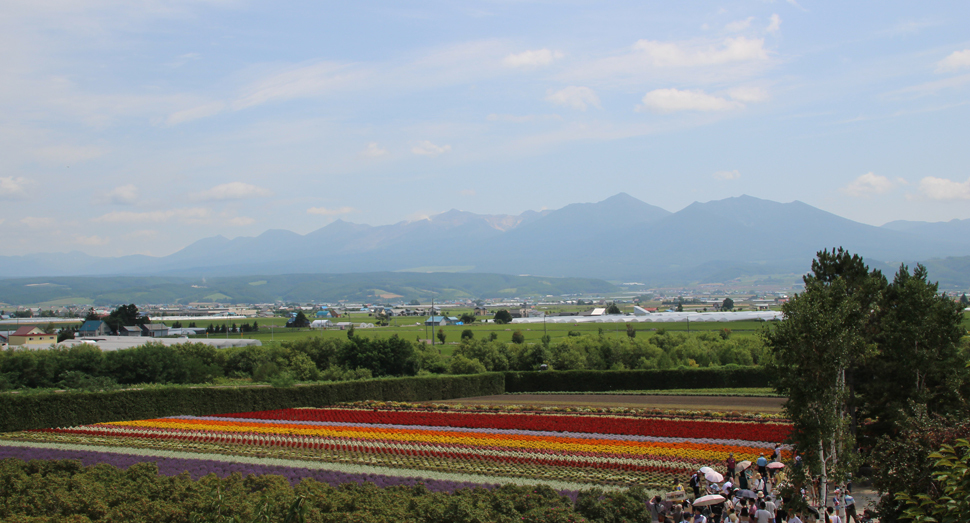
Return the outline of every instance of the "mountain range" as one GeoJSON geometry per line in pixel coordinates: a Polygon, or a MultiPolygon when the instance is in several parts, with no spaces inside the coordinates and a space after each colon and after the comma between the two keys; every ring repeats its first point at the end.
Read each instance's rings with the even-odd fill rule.
{"type": "MultiPolygon", "coordinates": [[[[970,219],[936,223],[897,221],[879,227],[858,223],[800,202],[782,203],[746,196],[693,204],[673,213],[622,193],[596,203],[577,203],[555,210],[509,215],[483,215],[453,210],[424,219],[377,227],[338,220],[305,236],[287,230],[268,230],[258,236],[229,239],[219,236],[200,240],[169,256],[94,257],[79,252],[0,257],[0,277],[9,278],[42,276],[99,275],[210,277],[307,273],[351,273],[387,271],[495,273],[643,281],[649,284],[725,281],[742,275],[804,273],[818,250],[841,246],[864,257],[869,263],[889,266],[941,258],[970,256],[970,219]]],[[[969,263],[958,257],[946,266],[964,267],[969,263]]]]}

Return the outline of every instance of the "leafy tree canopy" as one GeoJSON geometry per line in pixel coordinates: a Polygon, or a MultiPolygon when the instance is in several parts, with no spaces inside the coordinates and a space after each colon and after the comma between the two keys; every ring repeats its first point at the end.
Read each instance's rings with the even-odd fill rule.
{"type": "Polygon", "coordinates": [[[494,318],[495,323],[503,324],[507,324],[512,322],[512,317],[508,310],[500,310],[495,313],[494,318]]]}

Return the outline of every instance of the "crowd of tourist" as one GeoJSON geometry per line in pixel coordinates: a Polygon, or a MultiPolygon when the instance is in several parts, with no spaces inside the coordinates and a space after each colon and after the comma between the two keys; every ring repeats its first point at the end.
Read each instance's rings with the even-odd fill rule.
{"type": "Polygon", "coordinates": [[[658,495],[646,503],[653,523],[862,523],[857,513],[850,483],[835,489],[831,498],[821,502],[815,489],[814,493],[803,489],[799,494],[810,504],[808,509],[789,510],[780,492],[786,478],[781,458],[781,446],[777,444],[771,457],[760,456],[756,461],[737,463],[732,452],[726,462],[726,477],[705,467],[695,472],[688,481],[687,490],[676,480],[666,498],[658,495]]]}

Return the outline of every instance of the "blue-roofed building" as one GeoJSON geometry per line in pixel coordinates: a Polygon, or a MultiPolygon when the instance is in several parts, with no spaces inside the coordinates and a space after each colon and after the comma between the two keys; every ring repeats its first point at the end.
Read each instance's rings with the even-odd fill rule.
{"type": "Polygon", "coordinates": [[[444,326],[449,324],[447,317],[441,316],[430,316],[425,322],[425,326],[444,326]]]}
{"type": "Polygon", "coordinates": [[[329,310],[321,310],[317,312],[316,313],[316,317],[319,318],[331,318],[332,316],[329,310]]]}
{"type": "Polygon", "coordinates": [[[100,320],[89,320],[84,322],[77,332],[77,337],[85,337],[104,336],[110,334],[111,330],[109,326],[104,322],[100,320]]]}

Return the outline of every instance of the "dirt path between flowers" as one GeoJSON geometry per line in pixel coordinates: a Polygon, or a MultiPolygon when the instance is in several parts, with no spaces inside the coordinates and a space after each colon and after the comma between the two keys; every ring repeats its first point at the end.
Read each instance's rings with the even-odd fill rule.
{"type": "Polygon", "coordinates": [[[593,395],[575,394],[515,394],[472,397],[447,400],[441,400],[425,403],[454,404],[517,405],[554,406],[611,407],[678,409],[726,411],[752,411],[770,413],[779,413],[786,398],[768,397],[697,396],[641,395],[611,395],[597,394],[593,395]]]}

